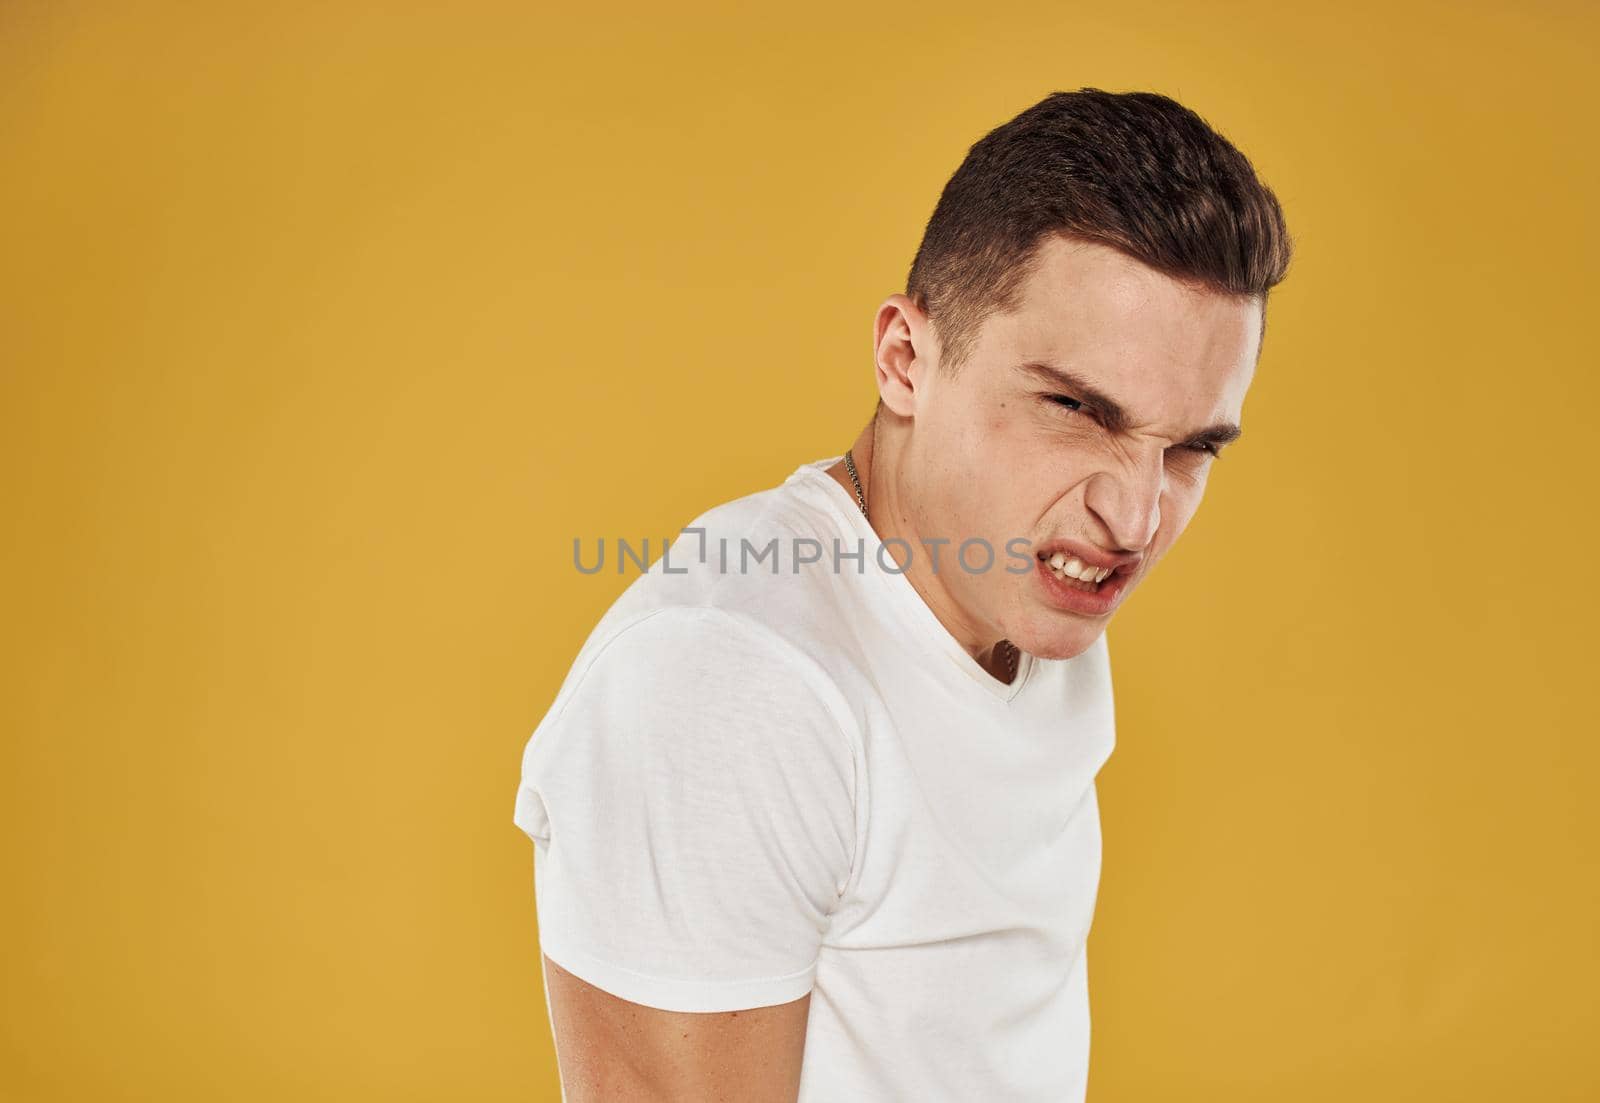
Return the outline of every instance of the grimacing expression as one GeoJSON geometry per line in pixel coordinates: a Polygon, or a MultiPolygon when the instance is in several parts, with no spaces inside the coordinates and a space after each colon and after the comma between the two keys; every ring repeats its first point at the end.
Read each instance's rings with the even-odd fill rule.
{"type": "Polygon", "coordinates": [[[987,317],[968,358],[953,374],[937,365],[937,338],[924,326],[934,350],[921,370],[910,447],[928,494],[919,510],[928,529],[983,536],[996,551],[995,570],[941,572],[941,581],[970,620],[997,630],[1024,650],[1044,658],[1070,658],[1093,644],[1127,596],[1179,538],[1199,506],[1209,474],[1237,425],[1260,349],[1261,299],[1226,295],[1182,284],[1107,246],[1051,234],[1043,240],[1016,310],[987,317]],[[1074,542],[1095,555],[1124,562],[1119,574],[1100,584],[1111,608],[1084,612],[1045,580],[1057,577],[1036,559],[1027,573],[1007,573],[1006,541],[1021,536],[1035,553],[1053,543],[1074,542]]]}

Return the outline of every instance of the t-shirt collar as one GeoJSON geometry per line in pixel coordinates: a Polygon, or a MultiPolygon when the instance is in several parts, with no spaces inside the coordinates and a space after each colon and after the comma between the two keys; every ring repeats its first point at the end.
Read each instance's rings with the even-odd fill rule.
{"type": "Polygon", "coordinates": [[[1017,674],[1010,684],[999,681],[976,661],[945,627],[904,574],[884,569],[876,558],[881,538],[861,512],[853,496],[827,473],[827,469],[842,459],[842,454],[800,465],[789,479],[797,480],[814,489],[817,500],[824,505],[850,536],[862,538],[865,551],[864,566],[859,575],[862,584],[879,587],[887,603],[895,609],[909,635],[920,646],[944,657],[991,695],[1003,701],[1013,701],[1028,681],[1036,661],[1030,653],[1020,652],[1017,674]]]}

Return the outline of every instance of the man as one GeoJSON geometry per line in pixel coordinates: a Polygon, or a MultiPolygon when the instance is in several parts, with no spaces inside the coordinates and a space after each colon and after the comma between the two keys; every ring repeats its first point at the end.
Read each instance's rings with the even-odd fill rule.
{"type": "Polygon", "coordinates": [[[803,464],[783,483],[703,513],[601,619],[526,749],[515,820],[536,842],[535,887],[548,1005],[567,1100],[1082,1100],[1086,1088],[1089,1033],[1086,952],[1102,857],[1094,777],[1115,743],[1106,624],[1191,520],[1218,455],[1235,439],[1264,331],[1266,296],[1285,276],[1291,249],[1279,205],[1242,155],[1189,110],[1158,94],[1055,93],[977,142],[943,192],[901,293],[879,305],[874,333],[878,411],[845,455],[803,464]]]}

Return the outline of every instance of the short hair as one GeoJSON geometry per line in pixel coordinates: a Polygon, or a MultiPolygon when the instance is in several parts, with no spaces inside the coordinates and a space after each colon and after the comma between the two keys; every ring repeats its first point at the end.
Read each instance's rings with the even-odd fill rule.
{"type": "Polygon", "coordinates": [[[1106,244],[1173,278],[1200,288],[1263,299],[1286,275],[1293,247],[1279,203],[1243,155],[1190,108],[1154,92],[1114,93],[1088,86],[1073,92],[1055,92],[979,139],[944,187],[908,274],[906,294],[929,316],[942,347],[944,364],[953,370],[968,358],[987,314],[1014,310],[1044,235],[1054,234],[1106,244]]]}

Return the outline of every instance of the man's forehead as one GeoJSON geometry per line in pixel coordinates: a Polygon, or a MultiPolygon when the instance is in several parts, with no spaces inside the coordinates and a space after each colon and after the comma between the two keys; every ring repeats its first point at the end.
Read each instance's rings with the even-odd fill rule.
{"type": "Polygon", "coordinates": [[[1067,360],[1086,370],[1148,376],[1152,382],[1176,376],[1193,379],[1196,373],[1220,384],[1229,376],[1247,382],[1259,351],[1262,314],[1259,299],[1228,295],[1176,281],[1106,246],[1068,241],[1048,248],[1024,287],[1015,310],[991,316],[994,351],[1009,359],[1067,360]]]}
{"type": "Polygon", "coordinates": [[[1023,286],[1023,303],[1032,310],[1047,310],[1064,300],[1077,303],[1089,302],[1105,313],[1133,312],[1148,304],[1159,284],[1176,282],[1118,249],[1102,243],[1048,234],[1034,251],[1023,286]]]}
{"type": "Polygon", "coordinates": [[[1214,323],[1221,315],[1238,321],[1241,334],[1249,327],[1245,323],[1259,320],[1260,302],[1258,298],[1229,295],[1193,281],[1175,279],[1110,246],[1052,235],[1040,244],[1018,295],[1016,315],[1026,326],[1073,332],[1083,336],[1189,329],[1196,320],[1214,323]]]}

